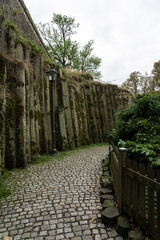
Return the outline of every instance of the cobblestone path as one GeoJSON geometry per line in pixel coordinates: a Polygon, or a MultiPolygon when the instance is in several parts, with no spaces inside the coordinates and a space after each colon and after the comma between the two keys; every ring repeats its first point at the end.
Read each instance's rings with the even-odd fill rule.
{"type": "Polygon", "coordinates": [[[86,149],[76,150],[75,153],[62,159],[56,160],[55,159],[45,163],[29,165],[27,169],[14,172],[11,177],[10,187],[12,192],[10,196],[0,201],[1,206],[0,211],[0,239],[2,239],[6,236],[11,236],[6,239],[15,240],[22,239],[37,240],[57,240],[61,239],[84,240],[89,240],[93,239],[97,240],[104,239],[120,239],[114,230],[106,228],[101,222],[100,217],[101,208],[99,192],[100,186],[99,181],[99,177],[101,173],[102,159],[106,156],[107,150],[107,146],[99,146],[86,149]]]}

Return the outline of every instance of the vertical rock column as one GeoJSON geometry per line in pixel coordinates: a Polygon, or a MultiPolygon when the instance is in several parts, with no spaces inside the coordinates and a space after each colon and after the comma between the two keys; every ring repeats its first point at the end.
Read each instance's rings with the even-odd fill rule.
{"type": "Polygon", "coordinates": [[[45,129],[45,133],[47,144],[47,152],[50,153],[52,148],[52,135],[51,118],[51,111],[50,98],[50,94],[49,81],[45,73],[43,71],[42,77],[43,75],[44,87],[43,91],[44,93],[44,119],[45,129]]]}
{"type": "Polygon", "coordinates": [[[75,142],[75,146],[78,147],[80,145],[79,140],[79,133],[78,122],[76,109],[75,102],[75,91],[73,87],[71,87],[70,92],[71,109],[72,120],[73,124],[73,130],[75,142]]]}
{"type": "Polygon", "coordinates": [[[42,56],[39,56],[37,63],[35,67],[36,74],[36,93],[37,91],[36,97],[37,95],[36,103],[38,106],[38,108],[36,114],[36,118],[38,122],[39,140],[40,153],[42,154],[46,151],[47,147],[46,140],[45,130],[44,123],[44,88],[43,73],[43,69],[42,64],[43,66],[43,60],[42,56]]]}
{"type": "MultiPolygon", "coordinates": [[[[57,107],[56,109],[58,117],[57,119],[59,123],[59,131],[56,131],[56,135],[57,145],[59,147],[58,150],[65,150],[69,148],[67,132],[67,125],[65,116],[65,112],[63,104],[64,99],[63,98],[63,87],[62,89],[63,84],[63,80],[61,79],[58,80],[56,85],[57,99],[57,107]]],[[[52,97],[52,92],[51,95],[52,97]]]]}
{"type": "Polygon", "coordinates": [[[8,40],[7,43],[7,50],[9,51],[7,51],[10,56],[15,57],[16,53],[15,49],[16,39],[17,38],[16,33],[14,29],[10,27],[9,29],[8,27],[8,31],[7,40],[8,40]]]}
{"type": "Polygon", "coordinates": [[[5,20],[3,16],[0,16],[0,52],[4,52],[5,48],[5,20]]]}
{"type": "Polygon", "coordinates": [[[16,125],[16,96],[15,92],[16,84],[16,79],[14,76],[15,70],[17,67],[15,63],[7,62],[7,73],[6,84],[5,86],[8,91],[9,94],[7,98],[5,99],[7,100],[6,102],[5,129],[5,168],[10,169],[15,168],[16,166],[16,147],[15,143],[16,139],[16,131],[15,133],[16,125]]]}
{"type": "Polygon", "coordinates": [[[31,157],[33,157],[35,155],[39,154],[40,150],[39,131],[39,123],[38,119],[40,112],[39,108],[40,108],[39,104],[38,91],[40,87],[39,88],[38,81],[38,77],[37,73],[38,61],[37,57],[34,55],[32,55],[31,60],[31,62],[33,69],[30,75],[29,83],[30,93],[29,97],[30,111],[30,121],[31,129],[30,127],[31,141],[31,157]]]}
{"type": "Polygon", "coordinates": [[[89,144],[89,137],[88,126],[88,122],[87,120],[88,114],[86,110],[86,102],[87,100],[86,99],[84,86],[81,90],[82,102],[82,110],[81,115],[82,113],[82,124],[83,130],[82,128],[83,134],[83,145],[89,144]]]}
{"type": "MultiPolygon", "coordinates": [[[[30,120],[30,110],[29,112],[30,108],[29,100],[30,92],[29,84],[30,78],[30,69],[26,69],[25,72],[25,84],[26,100],[26,140],[27,138],[26,143],[26,161],[29,162],[31,161],[31,147],[30,142],[31,144],[30,127],[31,129],[30,120]]],[[[24,49],[25,53],[25,60],[29,67],[30,59],[30,51],[26,48],[24,49]]]]}
{"type": "MultiPolygon", "coordinates": [[[[15,133],[16,125],[16,111],[15,113],[16,107],[16,95],[15,91],[17,83],[16,74],[15,74],[18,64],[18,63],[14,61],[10,61],[10,59],[6,59],[6,65],[7,71],[6,82],[5,86],[9,94],[7,98],[6,99],[6,103],[5,132],[5,168],[10,169],[15,168],[16,166],[16,143],[15,145],[16,137],[16,131],[15,133]]],[[[7,41],[8,39],[6,46],[7,47],[6,51],[10,54],[10,58],[15,57],[15,52],[16,34],[14,30],[15,29],[9,28],[7,34],[7,41]]]]}
{"type": "Polygon", "coordinates": [[[41,141],[41,154],[48,153],[51,151],[52,131],[51,126],[50,102],[49,85],[49,81],[44,70],[44,57],[42,56],[40,57],[39,72],[39,79],[40,83],[39,94],[40,110],[41,122],[41,132],[40,130],[41,136],[40,135],[41,141]]]}
{"type": "MultiPolygon", "coordinates": [[[[30,139],[31,143],[30,141],[31,149],[31,157],[35,154],[37,153],[36,144],[36,128],[35,119],[34,102],[34,97],[35,89],[34,76],[33,72],[31,72],[29,78],[29,105],[30,109],[29,107],[30,113],[30,139]]],[[[31,60],[33,61],[33,57],[31,60]]]]}
{"type": "Polygon", "coordinates": [[[35,120],[36,136],[36,150],[38,155],[40,152],[40,130],[41,126],[40,115],[41,114],[40,111],[40,104],[39,99],[38,92],[40,88],[38,79],[39,77],[39,56],[37,56],[35,55],[34,61],[33,66],[34,64],[34,80],[33,78],[34,82],[34,114],[35,120]]]}
{"type": "Polygon", "coordinates": [[[105,90],[106,98],[106,104],[108,112],[108,127],[110,132],[112,128],[113,128],[112,115],[112,108],[111,97],[109,89],[109,86],[107,86],[105,90]]]}
{"type": "Polygon", "coordinates": [[[88,90],[89,92],[88,96],[89,106],[90,121],[91,127],[91,131],[92,139],[93,143],[98,143],[99,137],[97,133],[98,133],[98,130],[96,116],[95,101],[95,93],[93,89],[93,88],[92,84],[88,90]]]}
{"type": "Polygon", "coordinates": [[[90,106],[91,108],[90,103],[91,105],[90,100],[90,95],[89,86],[86,86],[84,89],[85,98],[86,112],[87,116],[86,117],[88,127],[88,131],[89,143],[92,143],[93,142],[92,135],[92,130],[91,132],[92,126],[91,121],[92,123],[91,115],[90,106]]]}
{"type": "MultiPolygon", "coordinates": [[[[26,100],[25,81],[26,83],[25,76],[25,70],[23,66],[19,66],[16,73],[17,79],[16,98],[16,104],[15,108],[16,112],[16,167],[25,167],[27,163],[26,154],[26,143],[27,139],[26,124],[26,100]]],[[[23,60],[23,48],[21,44],[18,44],[16,50],[16,57],[21,60],[23,60]]]]}
{"type": "Polygon", "coordinates": [[[93,89],[94,89],[95,101],[95,109],[96,113],[95,111],[96,114],[97,128],[98,131],[97,132],[98,142],[102,142],[102,125],[101,118],[101,114],[100,114],[102,106],[101,95],[101,93],[102,95],[101,90],[99,85],[95,85],[93,89]]]}
{"type": "Polygon", "coordinates": [[[106,99],[105,90],[106,86],[102,87],[104,86],[101,86],[101,98],[102,106],[100,110],[102,121],[102,129],[103,141],[107,140],[106,139],[106,137],[109,132],[109,124],[108,111],[106,103],[106,99]]]}
{"type": "Polygon", "coordinates": [[[5,124],[6,106],[6,87],[5,89],[6,81],[6,69],[5,60],[2,58],[0,58],[0,124],[1,122],[0,127],[0,177],[4,169],[4,165],[5,151],[5,124]]]}
{"type": "Polygon", "coordinates": [[[65,115],[66,127],[67,136],[69,148],[71,148],[71,150],[74,146],[74,141],[73,130],[71,114],[70,101],[69,96],[69,92],[68,85],[67,81],[63,80],[65,81],[62,80],[61,82],[62,86],[62,95],[64,111],[65,115]]]}
{"type": "Polygon", "coordinates": [[[75,88],[74,94],[75,98],[75,110],[77,117],[78,134],[79,145],[83,145],[84,133],[83,125],[82,112],[82,98],[81,93],[82,89],[79,89],[75,88]]]}

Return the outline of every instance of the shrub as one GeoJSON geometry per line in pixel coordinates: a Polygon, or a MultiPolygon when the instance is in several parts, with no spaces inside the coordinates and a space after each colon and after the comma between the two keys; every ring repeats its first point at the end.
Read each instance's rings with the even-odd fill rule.
{"type": "Polygon", "coordinates": [[[137,159],[137,158],[141,161],[148,161],[153,163],[151,164],[159,164],[160,158],[160,95],[147,94],[145,95],[138,95],[135,100],[134,104],[128,108],[119,112],[116,117],[116,130],[111,133],[112,138],[115,144],[119,147],[124,147],[128,148],[128,153],[129,157],[133,159],[133,158],[137,159]]]}

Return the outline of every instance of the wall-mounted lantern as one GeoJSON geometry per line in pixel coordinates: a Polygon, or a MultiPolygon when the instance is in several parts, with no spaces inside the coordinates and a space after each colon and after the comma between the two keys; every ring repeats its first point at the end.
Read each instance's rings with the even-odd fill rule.
{"type": "Polygon", "coordinates": [[[52,103],[52,138],[53,142],[52,155],[58,155],[56,147],[56,138],[55,123],[55,110],[54,95],[54,85],[59,73],[55,70],[53,65],[50,65],[50,69],[46,71],[46,73],[48,76],[49,81],[51,81],[51,85],[52,101],[51,99],[52,103]]]}

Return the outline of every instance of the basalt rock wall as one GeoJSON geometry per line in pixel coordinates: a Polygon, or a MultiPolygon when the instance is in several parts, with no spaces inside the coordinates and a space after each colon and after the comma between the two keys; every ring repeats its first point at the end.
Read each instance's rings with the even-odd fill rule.
{"type": "Polygon", "coordinates": [[[119,88],[115,85],[105,84],[84,79],[83,75],[76,78],[72,76],[62,77],[57,80],[55,87],[55,99],[56,109],[55,113],[56,119],[57,141],[57,145],[58,149],[63,150],[73,148],[82,145],[86,145],[86,144],[102,142],[106,141],[108,133],[114,128],[115,124],[115,113],[124,108],[128,105],[131,99],[131,94],[127,91],[119,88]]]}
{"type": "MultiPolygon", "coordinates": [[[[10,169],[17,167],[24,167],[38,154],[51,153],[52,145],[52,109],[51,100],[52,96],[50,84],[45,73],[49,66],[48,54],[41,39],[38,37],[37,30],[28,16],[21,0],[17,1],[5,0],[1,0],[0,7],[2,3],[3,12],[0,11],[0,174],[5,168],[10,169]],[[11,15],[9,13],[9,4],[19,6],[14,8],[11,15]],[[21,25],[22,18],[25,22],[21,25]]],[[[56,129],[56,145],[58,150],[72,149],[78,146],[105,141],[106,137],[110,130],[114,128],[115,117],[115,113],[126,106],[130,100],[131,96],[127,91],[121,89],[114,85],[109,85],[91,80],[89,75],[83,74],[74,75],[70,74],[68,75],[60,70],[60,75],[55,83],[54,94],[55,109],[56,129]]]]}
{"type": "Polygon", "coordinates": [[[14,23],[22,33],[23,35],[24,36],[35,42],[38,46],[42,47],[45,52],[46,55],[48,55],[45,45],[42,40],[38,31],[26,6],[23,0],[0,0],[0,10],[9,22],[11,22],[10,21],[14,23]]]}
{"type": "Polygon", "coordinates": [[[47,57],[43,48],[30,39],[27,39],[13,22],[6,20],[5,16],[1,15],[0,18],[0,95],[0,165],[1,169],[5,168],[10,169],[17,167],[25,167],[28,162],[36,155],[50,152],[52,143],[51,124],[50,102],[49,83],[45,71],[47,68],[47,57]]]}

